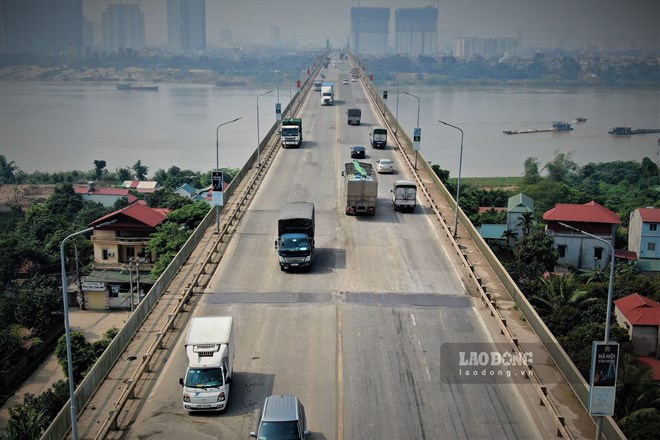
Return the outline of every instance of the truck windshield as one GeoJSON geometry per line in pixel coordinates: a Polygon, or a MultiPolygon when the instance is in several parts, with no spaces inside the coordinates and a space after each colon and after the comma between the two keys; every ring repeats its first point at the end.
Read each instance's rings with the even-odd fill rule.
{"type": "Polygon", "coordinates": [[[280,245],[280,251],[285,252],[307,252],[310,248],[309,244],[308,239],[304,238],[290,238],[286,237],[281,240],[280,245]]]}
{"type": "Polygon", "coordinates": [[[282,136],[296,136],[299,134],[299,130],[298,127],[292,127],[288,128],[286,127],[282,129],[282,136]]]}
{"type": "Polygon", "coordinates": [[[387,135],[386,134],[374,133],[373,137],[374,141],[384,141],[387,139],[387,135]]]}
{"type": "Polygon", "coordinates": [[[221,387],[223,384],[223,369],[221,368],[195,369],[191,368],[188,371],[185,382],[186,387],[193,388],[208,388],[221,387]]]}

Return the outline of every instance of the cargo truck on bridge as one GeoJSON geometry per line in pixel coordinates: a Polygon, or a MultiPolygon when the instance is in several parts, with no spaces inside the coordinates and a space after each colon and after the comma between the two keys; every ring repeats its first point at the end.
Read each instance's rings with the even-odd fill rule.
{"type": "Polygon", "coordinates": [[[346,205],[345,210],[346,214],[362,214],[375,215],[377,201],[378,187],[377,173],[370,163],[355,160],[345,164],[345,169],[342,173],[344,180],[344,190],[346,205]]]}
{"type": "Polygon", "coordinates": [[[321,106],[327,105],[331,106],[334,102],[334,84],[331,82],[324,82],[321,87],[321,106]]]}
{"type": "Polygon", "coordinates": [[[347,111],[347,123],[350,125],[360,125],[361,119],[361,109],[357,108],[349,108],[347,111]]]}
{"type": "Polygon", "coordinates": [[[286,148],[290,146],[298,148],[302,145],[303,139],[303,135],[302,118],[286,118],[282,120],[281,135],[281,139],[282,147],[286,148]]]}
{"type": "Polygon", "coordinates": [[[416,204],[416,185],[414,182],[406,180],[398,180],[394,182],[392,192],[392,201],[395,211],[414,211],[416,204]]]}
{"type": "Polygon", "coordinates": [[[201,410],[224,410],[227,404],[233,369],[234,353],[234,341],[232,327],[232,317],[208,316],[210,317],[192,317],[190,327],[185,342],[185,348],[188,361],[188,365],[185,378],[180,378],[179,382],[183,387],[183,408],[188,411],[201,410]]]}
{"type": "Polygon", "coordinates": [[[315,208],[313,203],[309,202],[296,202],[292,203],[286,203],[282,206],[278,223],[278,236],[275,242],[275,247],[278,253],[280,269],[283,271],[294,269],[310,270],[314,259],[315,208]]]}

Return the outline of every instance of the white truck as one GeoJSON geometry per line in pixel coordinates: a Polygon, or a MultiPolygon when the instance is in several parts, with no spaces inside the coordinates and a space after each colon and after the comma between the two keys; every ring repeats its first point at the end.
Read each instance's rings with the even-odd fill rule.
{"type": "Polygon", "coordinates": [[[394,182],[392,191],[392,201],[395,211],[414,211],[416,204],[416,185],[414,182],[406,180],[398,180],[394,182]]]}
{"type": "Polygon", "coordinates": [[[345,164],[345,170],[341,173],[344,177],[345,183],[344,187],[346,204],[345,210],[346,214],[362,214],[375,215],[375,211],[377,203],[378,187],[377,173],[370,163],[355,160],[345,164]]]}
{"type": "Polygon", "coordinates": [[[328,105],[330,106],[333,105],[334,99],[334,84],[331,82],[323,82],[321,88],[321,106],[328,105]]]}
{"type": "Polygon", "coordinates": [[[203,410],[207,411],[212,410],[218,411],[224,410],[227,404],[233,369],[234,353],[234,341],[232,325],[232,317],[224,317],[213,316],[209,317],[193,317],[185,341],[185,346],[188,363],[185,378],[180,378],[179,382],[183,387],[183,408],[188,411],[203,410]]]}

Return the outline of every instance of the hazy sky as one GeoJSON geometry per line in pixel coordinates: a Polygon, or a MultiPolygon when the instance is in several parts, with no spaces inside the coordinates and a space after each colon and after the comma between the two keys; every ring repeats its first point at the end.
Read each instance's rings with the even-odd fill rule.
{"type": "MultiPolygon", "coordinates": [[[[350,10],[351,6],[390,7],[391,32],[393,32],[394,12],[397,7],[437,6],[439,11],[439,28],[447,31],[453,36],[497,37],[514,35],[518,31],[522,32],[524,46],[536,46],[551,47],[561,40],[564,47],[580,47],[602,43],[608,48],[660,48],[660,1],[654,0],[395,0],[207,0],[206,12],[207,22],[207,45],[211,47],[219,45],[221,29],[230,29],[235,42],[271,43],[271,26],[280,25],[282,41],[323,46],[327,37],[335,47],[344,45],[350,33],[350,10]]],[[[148,46],[165,46],[167,41],[166,26],[166,0],[138,0],[145,15],[146,41],[148,46]]],[[[83,14],[95,24],[95,38],[100,41],[101,12],[108,3],[130,2],[135,0],[83,0],[83,14]]]]}

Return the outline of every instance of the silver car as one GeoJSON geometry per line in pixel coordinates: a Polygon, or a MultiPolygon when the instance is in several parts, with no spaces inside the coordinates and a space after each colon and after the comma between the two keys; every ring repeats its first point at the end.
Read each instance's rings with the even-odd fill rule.
{"type": "Polygon", "coordinates": [[[257,430],[256,432],[250,432],[250,436],[259,439],[271,439],[302,440],[306,437],[310,436],[311,432],[307,430],[305,412],[302,404],[297,397],[288,395],[274,395],[266,398],[259,419],[257,430]]]}
{"type": "Polygon", "coordinates": [[[393,173],[394,171],[394,164],[392,160],[388,159],[381,159],[377,161],[377,166],[376,166],[378,174],[379,173],[393,173]]]}

